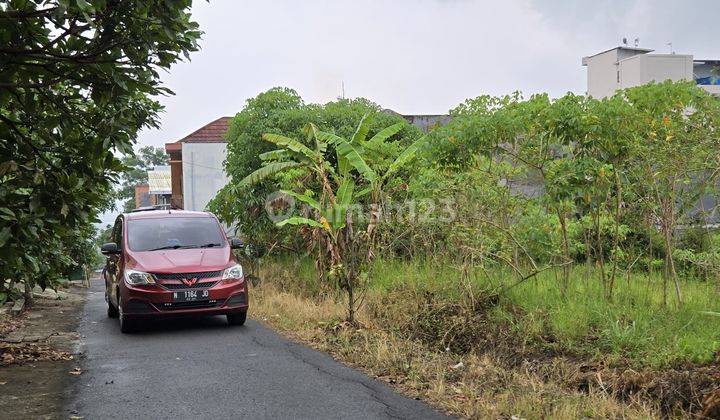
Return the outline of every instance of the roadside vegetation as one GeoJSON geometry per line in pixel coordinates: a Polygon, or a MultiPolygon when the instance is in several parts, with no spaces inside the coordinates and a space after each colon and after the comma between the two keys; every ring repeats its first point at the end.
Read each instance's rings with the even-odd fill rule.
{"type": "Polygon", "coordinates": [[[554,344],[548,331],[531,331],[538,321],[528,322],[527,318],[551,320],[542,311],[526,313],[510,299],[490,308],[483,302],[471,302],[458,296],[469,296],[459,287],[451,289],[449,281],[440,292],[434,286],[426,287],[421,283],[398,284],[397,279],[410,271],[411,276],[429,274],[426,268],[413,272],[411,267],[398,265],[378,275],[377,280],[395,284],[389,289],[379,285],[369,290],[366,304],[358,312],[355,326],[343,321],[346,312],[344,301],[329,296],[307,293],[315,283],[316,273],[312,261],[282,258],[264,264],[261,274],[266,280],[253,294],[253,315],[287,335],[331,354],[336,358],[361,369],[407,394],[428,401],[440,409],[465,417],[481,418],[627,418],[686,417],[701,411],[704,389],[716,385],[719,372],[714,365],[657,369],[646,367],[630,368],[621,363],[609,363],[599,354],[588,356],[572,353],[572,346],[554,344]]]}
{"type": "MultiPolygon", "coordinates": [[[[530,350],[541,353],[573,355],[608,364],[619,364],[633,368],[657,368],[714,362],[719,343],[720,317],[712,316],[710,311],[720,311],[716,287],[705,282],[683,281],[682,286],[688,297],[688,303],[680,308],[664,308],[662,302],[662,279],[658,276],[653,279],[641,274],[635,274],[620,288],[614,301],[604,300],[602,287],[592,282],[583,280],[584,268],[572,272],[569,294],[573,299],[564,298],[557,287],[558,279],[553,273],[544,273],[506,293],[499,294],[498,284],[513,273],[501,270],[488,272],[476,269],[463,273],[464,268],[448,260],[426,260],[420,261],[378,260],[374,262],[372,281],[368,286],[368,293],[391,307],[408,303],[413,305],[402,310],[397,306],[386,314],[395,318],[410,317],[401,325],[397,325],[398,331],[427,328],[417,336],[433,346],[434,350],[461,353],[494,346],[485,324],[491,323],[511,341],[518,354],[530,350]],[[457,317],[448,324],[442,325],[444,316],[457,317]],[[476,314],[482,316],[482,321],[473,326],[476,314]]],[[[282,290],[291,290],[309,299],[324,295],[312,260],[284,256],[274,258],[269,265],[294,267],[292,278],[277,284],[273,278],[266,279],[282,290]]]]}
{"type": "MultiPolygon", "coordinates": [[[[715,231],[718,175],[720,171],[720,102],[692,84],[665,82],[626,90],[602,101],[571,94],[552,100],[547,95],[494,97],[484,96],[467,100],[451,111],[452,121],[423,135],[396,115],[364,100],[342,100],[322,106],[305,104],[291,89],[273,89],[249,101],[230,126],[227,169],[232,181],[210,205],[211,210],[246,234],[269,266],[259,303],[268,321],[290,331],[304,325],[310,341],[341,354],[345,345],[334,338],[341,329],[353,344],[358,331],[382,331],[366,340],[395,338],[443,358],[490,358],[498,369],[524,369],[528,363],[539,368],[532,380],[588,396],[593,415],[617,416],[626,408],[636,410],[632,416],[699,414],[704,400],[718,393],[719,306],[720,236],[715,231]],[[316,320],[304,310],[294,314],[280,302],[290,296],[319,307],[316,320]],[[545,377],[542,370],[555,363],[567,363],[568,371],[545,377]],[[598,391],[624,405],[621,411],[598,395],[598,391]],[[257,150],[257,159],[241,159],[243,150],[257,150]],[[628,370],[643,376],[628,379],[628,370]]],[[[583,416],[584,403],[560,414],[564,406],[547,400],[538,411],[506,408],[479,412],[451,404],[443,392],[437,403],[467,415],[583,416]]],[[[374,362],[349,358],[375,372],[374,362]]],[[[438,385],[426,375],[424,388],[438,385]]],[[[412,378],[410,370],[398,376],[412,378]]],[[[488,389],[473,390],[487,396],[488,389]]]]}

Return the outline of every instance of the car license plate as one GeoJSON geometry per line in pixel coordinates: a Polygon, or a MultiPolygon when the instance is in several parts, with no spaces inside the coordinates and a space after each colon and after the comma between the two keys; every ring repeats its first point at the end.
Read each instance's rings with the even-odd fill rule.
{"type": "Polygon", "coordinates": [[[209,299],[209,290],[185,290],[181,291],[173,291],[173,302],[187,302],[207,300],[209,299]]]}

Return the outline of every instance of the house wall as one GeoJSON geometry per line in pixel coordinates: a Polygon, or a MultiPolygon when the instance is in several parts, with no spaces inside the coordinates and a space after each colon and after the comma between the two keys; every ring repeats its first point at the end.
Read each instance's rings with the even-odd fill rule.
{"type": "Polygon", "coordinates": [[[644,54],[635,56],[622,60],[618,63],[619,67],[621,83],[619,88],[625,88],[643,85],[652,81],[659,82],[663,82],[667,80],[677,81],[682,80],[692,80],[693,70],[693,63],[691,55],[668,54],[644,54]]]}
{"type": "Polygon", "coordinates": [[[616,89],[622,89],[640,85],[643,84],[643,68],[645,64],[645,60],[642,59],[642,56],[636,56],[618,62],[617,69],[618,69],[619,83],[616,89]]]}
{"type": "Polygon", "coordinates": [[[181,150],[171,151],[168,153],[170,157],[171,183],[171,192],[170,203],[173,208],[182,209],[184,205],[183,194],[183,174],[181,150]]]}
{"type": "Polygon", "coordinates": [[[223,163],[226,157],[226,143],[189,143],[182,143],[182,171],[183,209],[194,211],[204,211],[209,201],[214,198],[217,192],[228,183],[228,179],[223,169],[223,163]]]}
{"type": "Polygon", "coordinates": [[[641,51],[620,48],[612,50],[583,59],[583,64],[587,66],[587,95],[600,99],[613,95],[616,90],[636,86],[640,86],[653,81],[657,82],[685,80],[693,80],[693,56],[685,54],[652,54],[641,51]]]}
{"type": "Polygon", "coordinates": [[[644,67],[642,85],[651,81],[661,82],[669,80],[675,81],[686,80],[693,80],[693,55],[668,54],[652,54],[643,58],[646,64],[644,67]]]}
{"type": "Polygon", "coordinates": [[[619,85],[618,81],[617,66],[618,56],[616,49],[584,59],[587,66],[587,94],[592,97],[597,98],[602,98],[613,95],[619,85]]]}
{"type": "Polygon", "coordinates": [[[680,54],[654,54],[620,48],[608,51],[591,57],[583,58],[583,64],[587,66],[587,94],[598,99],[612,96],[616,90],[643,85],[653,81],[660,82],[668,80],[693,80],[693,56],[680,54]]]}

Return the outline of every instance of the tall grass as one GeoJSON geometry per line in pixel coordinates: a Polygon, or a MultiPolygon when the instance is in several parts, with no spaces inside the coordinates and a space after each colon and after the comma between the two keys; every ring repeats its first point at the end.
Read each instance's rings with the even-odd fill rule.
{"type": "MultiPolygon", "coordinates": [[[[368,286],[373,294],[388,293],[399,288],[431,291],[447,299],[460,299],[470,291],[477,294],[500,292],[498,304],[491,310],[491,320],[514,332],[527,342],[550,350],[582,356],[606,363],[660,368],[688,363],[707,363],[712,361],[720,348],[720,315],[720,294],[715,283],[692,280],[683,281],[684,304],[679,306],[670,298],[669,305],[663,305],[662,279],[637,272],[619,278],[612,300],[608,300],[595,273],[583,266],[574,266],[566,296],[561,293],[559,273],[547,271],[508,290],[501,287],[516,280],[512,272],[498,268],[460,267],[451,262],[430,260],[401,261],[395,260],[377,260],[372,271],[371,282],[368,286]]],[[[293,271],[293,285],[311,296],[327,293],[327,287],[322,285],[310,259],[284,258],[278,261],[293,271]]]]}
{"type": "Polygon", "coordinates": [[[720,345],[720,318],[705,313],[720,310],[717,290],[707,282],[685,281],[682,285],[686,301],[680,308],[674,304],[663,306],[662,280],[642,274],[631,275],[629,280],[619,283],[612,300],[606,299],[601,285],[594,276],[587,279],[575,269],[566,299],[562,296],[556,280],[551,273],[545,273],[535,281],[526,283],[508,292],[507,301],[524,309],[523,322],[542,322],[544,329],[554,337],[560,347],[579,353],[589,353],[598,358],[604,358],[611,362],[624,359],[634,364],[657,367],[680,364],[684,362],[703,363],[712,361],[720,345]]]}

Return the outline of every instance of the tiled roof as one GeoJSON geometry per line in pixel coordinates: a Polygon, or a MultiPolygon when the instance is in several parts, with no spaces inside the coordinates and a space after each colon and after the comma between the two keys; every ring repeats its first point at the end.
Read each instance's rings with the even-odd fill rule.
{"type": "Polygon", "coordinates": [[[221,117],[207,124],[206,125],[178,141],[179,143],[210,142],[226,142],[224,136],[228,129],[229,123],[232,117],[221,117]]]}

